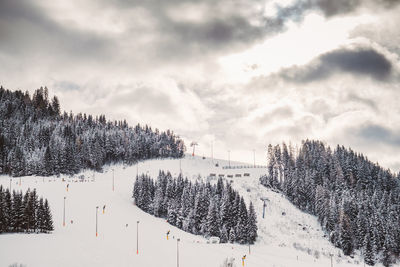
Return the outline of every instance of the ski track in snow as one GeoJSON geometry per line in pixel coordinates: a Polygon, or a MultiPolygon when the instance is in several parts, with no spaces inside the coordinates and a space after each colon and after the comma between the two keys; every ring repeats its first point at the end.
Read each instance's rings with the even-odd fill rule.
{"type": "MultiPolygon", "coordinates": [[[[245,267],[332,266],[329,254],[333,254],[333,266],[364,266],[359,257],[344,257],[340,251],[329,243],[315,216],[301,212],[279,193],[274,192],[259,184],[259,177],[267,171],[263,168],[221,169],[229,162],[214,159],[214,165],[210,158],[193,157],[187,154],[184,159],[166,159],[150,160],[128,167],[121,165],[106,166],[103,173],[96,173],[85,171],[73,177],[21,177],[22,185],[18,186],[19,178],[12,178],[12,189],[17,190],[36,189],[39,195],[48,199],[52,211],[55,230],[52,234],[0,234],[0,266],[8,266],[14,263],[20,263],[30,267],[71,267],[92,266],[101,267],[122,266],[158,267],[177,266],[177,238],[182,239],[179,243],[179,267],[219,267],[226,257],[234,257],[236,266],[242,266],[241,257],[246,254],[245,267]],[[194,181],[200,174],[205,181],[210,173],[225,175],[225,180],[232,181],[232,185],[244,197],[246,202],[253,201],[258,217],[258,238],[256,244],[251,246],[251,255],[248,246],[235,244],[207,244],[205,238],[187,233],[170,225],[163,219],[155,217],[142,211],[132,204],[132,195],[133,185],[137,172],[151,175],[155,180],[160,169],[171,172],[174,177],[180,172],[180,165],[184,176],[194,181]],[[267,204],[264,220],[262,216],[262,202],[259,197],[266,197],[270,200],[267,204]],[[136,226],[139,219],[139,255],[136,254],[136,226]],[[66,226],[62,227],[63,215],[63,199],[66,195],[66,226]],[[98,228],[99,236],[95,237],[96,206],[99,206],[98,219],[98,228]],[[112,169],[114,169],[116,191],[112,191],[112,169]],[[228,174],[241,174],[242,177],[226,178],[228,174]],[[78,176],[85,175],[85,182],[80,182],[78,176]],[[166,233],[170,229],[170,239],[166,241],[166,233]],[[101,214],[103,205],[106,205],[105,214],[101,214]],[[243,177],[244,173],[250,173],[250,177],[243,177]],[[215,162],[219,162],[219,167],[215,167],[215,162]],[[69,192],[65,190],[69,183],[69,192]]],[[[10,176],[0,176],[0,182],[5,188],[9,188],[10,176]]],[[[241,166],[246,164],[231,161],[231,166],[241,166]]]]}

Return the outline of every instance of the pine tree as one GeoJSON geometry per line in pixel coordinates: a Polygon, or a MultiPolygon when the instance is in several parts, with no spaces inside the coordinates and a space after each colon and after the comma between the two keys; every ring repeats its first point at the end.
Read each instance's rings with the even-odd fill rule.
{"type": "Polygon", "coordinates": [[[236,240],[237,239],[236,236],[235,232],[235,228],[232,227],[229,232],[229,243],[234,243],[236,240]]]}
{"type": "Polygon", "coordinates": [[[177,204],[175,200],[172,200],[168,203],[170,203],[168,207],[168,214],[167,221],[172,225],[176,225],[178,213],[177,208],[177,204]]]}
{"type": "Polygon", "coordinates": [[[156,186],[155,196],[153,202],[153,214],[157,217],[161,217],[165,214],[163,214],[164,207],[163,209],[164,200],[164,196],[162,188],[162,187],[157,181],[156,186]]]}
{"type": "Polygon", "coordinates": [[[44,216],[43,216],[45,219],[44,224],[44,228],[45,232],[49,232],[54,230],[53,222],[52,217],[51,211],[48,203],[47,198],[44,203],[44,216]]]}
{"type": "Polygon", "coordinates": [[[44,161],[45,172],[43,173],[45,177],[46,176],[50,176],[53,172],[54,166],[52,165],[53,161],[52,160],[52,156],[50,151],[50,147],[48,146],[47,145],[45,152],[43,161],[44,161]]]}
{"type": "Polygon", "coordinates": [[[241,197],[240,202],[240,207],[238,217],[236,236],[238,241],[242,244],[243,244],[247,243],[249,238],[248,233],[249,235],[248,228],[248,214],[246,206],[243,197],[241,197]]]}
{"type": "Polygon", "coordinates": [[[75,114],[65,112],[61,116],[59,100],[56,96],[50,100],[46,93],[47,88],[36,90],[32,97],[19,91],[12,92],[1,88],[0,93],[6,97],[0,97],[0,111],[2,122],[0,137],[0,172],[15,176],[30,175],[51,175],[60,173],[73,174],[84,168],[100,169],[106,163],[122,162],[131,164],[140,159],[146,159],[150,157],[182,157],[185,147],[182,140],[176,136],[170,131],[162,132],[138,125],[132,128],[127,125],[126,121],[112,122],[106,120],[105,116],[101,115],[95,119],[90,115],[75,114]]]}
{"type": "Polygon", "coordinates": [[[347,217],[343,210],[341,212],[339,226],[339,243],[344,253],[344,255],[348,256],[352,254],[354,249],[353,246],[352,230],[349,219],[347,217]]]}
{"type": "Polygon", "coordinates": [[[30,219],[29,224],[31,229],[35,231],[37,230],[37,221],[36,212],[38,208],[38,197],[36,191],[36,189],[35,189],[31,192],[30,197],[29,205],[30,213],[30,219]]]}
{"type": "Polygon", "coordinates": [[[364,260],[366,264],[371,265],[375,265],[375,253],[372,242],[370,233],[367,233],[364,240],[364,260]]]}
{"type": "Polygon", "coordinates": [[[23,204],[22,200],[23,196],[22,197],[22,192],[15,192],[14,190],[13,195],[13,201],[14,219],[15,217],[14,224],[14,230],[18,232],[22,231],[23,225],[24,216],[23,211],[23,204]]]}
{"type": "Polygon", "coordinates": [[[232,227],[231,222],[234,220],[231,217],[232,212],[231,211],[231,207],[230,196],[228,190],[225,190],[225,192],[223,194],[220,212],[221,223],[224,225],[226,225],[227,229],[231,229],[229,228],[232,227]]]}
{"type": "Polygon", "coordinates": [[[389,267],[392,262],[391,258],[391,254],[392,254],[390,250],[389,240],[387,237],[385,240],[384,247],[382,249],[382,253],[383,259],[382,257],[382,262],[385,267],[389,267]]]}
{"type": "Polygon", "coordinates": [[[22,227],[27,233],[31,228],[32,227],[30,224],[32,220],[32,213],[30,201],[31,200],[30,196],[30,192],[29,188],[25,194],[24,193],[23,200],[23,220],[22,227]]]}
{"type": "Polygon", "coordinates": [[[220,235],[220,229],[219,220],[217,212],[216,202],[215,197],[210,203],[208,211],[207,219],[206,224],[206,236],[215,236],[219,237],[220,235]]]}
{"type": "Polygon", "coordinates": [[[195,215],[194,209],[191,209],[188,215],[184,220],[182,225],[182,229],[187,232],[194,233],[195,233],[194,229],[194,225],[195,215]]]}
{"type": "Polygon", "coordinates": [[[37,223],[37,227],[38,231],[43,232],[45,231],[46,225],[45,227],[46,218],[45,214],[44,203],[43,198],[40,198],[39,201],[38,207],[36,213],[37,223]]]}
{"type": "Polygon", "coordinates": [[[221,231],[220,238],[220,242],[223,243],[227,243],[229,239],[229,236],[225,225],[223,225],[221,231]]]}
{"type": "Polygon", "coordinates": [[[227,242],[229,238],[227,230],[234,227],[234,242],[238,241],[244,244],[249,242],[249,221],[250,223],[252,232],[250,236],[255,240],[257,233],[256,218],[253,206],[250,222],[248,219],[248,212],[243,198],[227,184],[226,187],[220,184],[212,185],[209,183],[201,183],[197,182],[193,185],[187,179],[183,180],[181,176],[173,180],[171,174],[160,171],[156,183],[148,176],[142,175],[136,179],[134,183],[133,196],[138,207],[147,212],[166,219],[171,224],[186,231],[207,236],[216,236],[220,237],[227,242]],[[165,203],[167,206],[166,212],[163,211],[165,203]],[[222,222],[221,213],[223,216],[225,223],[222,222]],[[229,207],[234,203],[234,208],[229,207]]]}
{"type": "Polygon", "coordinates": [[[257,237],[257,218],[255,210],[252,202],[250,202],[249,209],[248,222],[247,226],[248,232],[248,243],[253,245],[257,237]]]}
{"type": "Polygon", "coordinates": [[[4,194],[3,203],[4,223],[3,227],[5,232],[10,232],[13,230],[14,220],[14,216],[12,204],[12,199],[10,191],[7,189],[4,194]]]}
{"type": "Polygon", "coordinates": [[[137,175],[134,183],[134,187],[133,189],[132,198],[133,198],[136,205],[138,205],[139,199],[139,195],[140,187],[139,189],[140,184],[139,183],[139,178],[137,175]]]}
{"type": "Polygon", "coordinates": [[[2,185],[0,185],[0,233],[5,232],[6,230],[6,225],[4,209],[4,191],[2,185]]]}

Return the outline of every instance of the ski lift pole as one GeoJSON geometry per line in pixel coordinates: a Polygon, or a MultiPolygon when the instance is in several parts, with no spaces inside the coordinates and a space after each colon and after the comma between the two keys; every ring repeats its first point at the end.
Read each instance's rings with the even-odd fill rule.
{"type": "Polygon", "coordinates": [[[263,201],[263,220],[265,216],[265,209],[267,205],[266,202],[270,200],[269,199],[265,197],[263,197],[259,199],[263,201]]]}
{"type": "Polygon", "coordinates": [[[265,211],[266,203],[264,199],[263,208],[263,220],[265,217],[265,211]]]}
{"type": "Polygon", "coordinates": [[[195,148],[198,144],[198,143],[194,141],[189,145],[192,147],[193,147],[192,157],[193,156],[194,158],[195,154],[195,148]]]}

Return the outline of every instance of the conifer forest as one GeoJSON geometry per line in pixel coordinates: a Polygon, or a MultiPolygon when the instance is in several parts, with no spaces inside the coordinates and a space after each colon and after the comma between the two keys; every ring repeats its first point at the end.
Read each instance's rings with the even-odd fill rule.
{"type": "Polygon", "coordinates": [[[345,255],[352,255],[355,250],[361,250],[367,264],[373,265],[377,262],[381,262],[386,266],[390,265],[400,253],[400,176],[370,161],[363,155],[355,152],[342,146],[338,146],[333,150],[322,142],[305,140],[296,154],[292,147],[285,145],[268,146],[268,173],[260,178],[261,184],[268,187],[276,189],[284,193],[289,200],[300,209],[317,216],[330,241],[337,247],[342,249],[345,255]]]}

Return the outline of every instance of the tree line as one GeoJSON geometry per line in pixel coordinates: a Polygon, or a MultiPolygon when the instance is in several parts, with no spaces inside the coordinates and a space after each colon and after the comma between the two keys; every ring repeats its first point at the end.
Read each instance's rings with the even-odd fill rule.
{"type": "Polygon", "coordinates": [[[11,193],[8,188],[5,191],[1,184],[0,187],[0,233],[15,232],[23,232],[27,233],[32,232],[36,232],[47,233],[54,230],[51,211],[47,199],[43,199],[41,196],[39,200],[35,188],[32,192],[28,189],[24,194],[22,191],[14,191],[11,193]]]}
{"type": "Polygon", "coordinates": [[[127,164],[131,164],[143,159],[171,157],[175,158],[182,157],[185,151],[185,147],[183,141],[171,131],[161,132],[146,125],[142,126],[138,124],[134,127],[130,127],[126,121],[107,121],[104,115],[95,116],[83,114],[61,113],[59,99],[55,96],[50,100],[47,87],[36,90],[32,96],[27,92],[7,90],[0,86],[0,174],[8,174],[14,176],[36,175],[45,176],[64,174],[76,174],[81,170],[87,168],[99,170],[106,164],[122,162],[127,164]]]}
{"type": "Polygon", "coordinates": [[[305,140],[297,152],[285,144],[273,146],[268,145],[268,170],[266,175],[260,178],[261,183],[265,186],[281,190],[292,203],[302,210],[317,216],[323,228],[329,235],[330,241],[337,247],[342,249],[345,255],[352,255],[356,249],[360,249],[365,261],[369,265],[373,265],[377,262],[382,262],[385,266],[389,266],[397,260],[400,254],[400,174],[395,174],[370,161],[364,156],[342,146],[338,146],[333,150],[322,142],[305,140]]]}
{"type": "Polygon", "coordinates": [[[193,183],[180,175],[176,178],[172,178],[171,173],[160,171],[156,181],[146,175],[139,175],[134,183],[133,196],[135,203],[140,209],[157,217],[165,218],[171,224],[187,232],[208,237],[215,236],[219,237],[222,243],[230,242],[232,243],[237,242],[243,244],[253,244],[257,237],[257,219],[253,204],[250,202],[248,210],[243,198],[237,191],[233,190],[229,183],[224,183],[221,177],[214,186],[209,182],[197,181],[193,183]]]}

